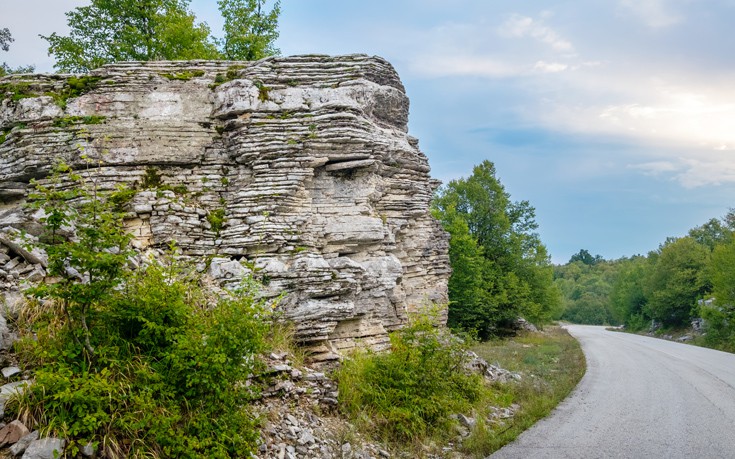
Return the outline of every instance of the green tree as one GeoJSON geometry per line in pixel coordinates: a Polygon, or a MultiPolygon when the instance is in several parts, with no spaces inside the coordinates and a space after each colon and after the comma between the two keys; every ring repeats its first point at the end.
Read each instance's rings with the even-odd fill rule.
{"type": "Polygon", "coordinates": [[[452,319],[451,323],[459,328],[477,330],[481,338],[487,338],[505,324],[521,316],[539,324],[549,320],[560,303],[558,292],[553,282],[553,272],[548,255],[536,232],[537,226],[533,207],[527,201],[513,202],[496,176],[495,166],[488,160],[473,168],[473,174],[465,179],[454,180],[438,190],[433,205],[435,214],[456,241],[454,250],[458,251],[461,245],[464,255],[452,258],[452,268],[457,274],[451,281],[449,314],[452,319]],[[470,284],[473,295],[467,295],[462,288],[470,284]],[[477,292],[478,288],[484,292],[480,296],[477,292]],[[483,263],[472,261],[481,258],[483,263]]]}
{"type": "Polygon", "coordinates": [[[645,328],[651,319],[645,313],[646,298],[643,288],[643,282],[647,274],[648,265],[645,257],[637,256],[622,261],[618,274],[613,284],[611,295],[612,307],[617,318],[624,323],[626,327],[632,330],[639,330],[645,328]]]}
{"type": "Polygon", "coordinates": [[[568,263],[576,262],[574,261],[579,261],[587,265],[592,265],[603,261],[603,259],[600,255],[592,256],[587,249],[581,249],[577,254],[573,254],[568,263]]]}
{"type": "Polygon", "coordinates": [[[735,240],[731,240],[727,243],[718,245],[714,248],[707,269],[707,273],[712,285],[712,294],[715,299],[714,304],[705,304],[700,307],[700,314],[705,320],[707,331],[705,338],[706,343],[724,350],[735,352],[735,240]]]}
{"type": "Polygon", "coordinates": [[[458,215],[453,206],[445,207],[444,212],[434,211],[435,217],[441,221],[446,231],[450,233],[449,255],[452,272],[448,284],[449,295],[451,303],[448,309],[448,325],[453,328],[458,329],[473,323],[473,330],[488,330],[492,328],[496,311],[495,303],[489,297],[486,284],[491,279],[486,279],[486,275],[490,273],[489,264],[484,257],[482,247],[478,245],[477,240],[471,235],[466,221],[458,215]]]}
{"type": "Polygon", "coordinates": [[[31,206],[42,210],[45,216],[41,220],[45,229],[41,246],[49,256],[48,274],[58,278],[58,282],[41,285],[30,290],[37,296],[54,298],[59,302],[68,321],[71,333],[78,344],[83,346],[87,359],[95,358],[95,351],[90,339],[90,320],[99,306],[109,300],[115,288],[120,284],[131,252],[128,246],[131,237],[124,232],[122,223],[124,214],[118,210],[116,202],[127,191],[121,188],[118,194],[113,194],[104,199],[100,197],[96,181],[89,182],[80,175],[73,172],[67,165],[61,163],[56,166],[48,186],[35,183],[36,191],[29,196],[33,199],[31,206]],[[67,189],[61,186],[62,174],[66,174],[75,183],[75,187],[67,189]],[[67,228],[74,228],[77,238],[71,238],[66,233],[67,228]]]}
{"type": "Polygon", "coordinates": [[[56,58],[55,66],[59,71],[74,72],[85,72],[111,62],[135,60],[145,61],[154,60],[204,59],[220,57],[216,47],[209,39],[210,31],[205,23],[195,23],[195,17],[188,9],[189,0],[92,0],[90,5],[79,7],[67,13],[68,24],[71,31],[69,36],[61,36],[56,33],[41,37],[49,42],[49,54],[56,58]]]}
{"type": "Polygon", "coordinates": [[[701,244],[707,246],[711,251],[719,244],[723,244],[728,242],[732,239],[735,228],[735,212],[731,210],[724,218],[720,219],[713,218],[704,224],[694,228],[689,231],[688,235],[701,244]]]}
{"type": "Polygon", "coordinates": [[[645,310],[651,318],[660,321],[666,325],[681,326],[687,323],[698,299],[708,291],[709,287],[703,276],[703,271],[708,261],[710,250],[690,237],[671,238],[660,247],[658,251],[649,255],[649,273],[643,285],[645,295],[647,299],[645,310]]]}
{"type": "Polygon", "coordinates": [[[274,44],[279,35],[277,27],[280,10],[280,0],[276,0],[273,7],[269,12],[265,10],[265,0],[218,0],[219,9],[224,19],[224,38],[219,41],[222,55],[225,59],[234,60],[256,60],[272,55],[276,55],[280,52],[274,44]]]}
{"type": "MultiPolygon", "coordinates": [[[[7,75],[5,74],[22,73],[31,73],[35,70],[35,66],[20,66],[16,68],[12,68],[8,66],[4,61],[0,66],[0,77],[7,75]]],[[[9,51],[10,45],[14,40],[10,31],[8,28],[2,28],[0,31],[0,50],[5,51],[9,51]]]]}

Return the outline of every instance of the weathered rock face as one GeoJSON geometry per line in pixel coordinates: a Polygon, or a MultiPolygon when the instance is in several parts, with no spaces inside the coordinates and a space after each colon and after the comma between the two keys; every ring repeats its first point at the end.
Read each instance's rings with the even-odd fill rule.
{"type": "MultiPolygon", "coordinates": [[[[233,281],[254,270],[267,284],[268,294],[288,293],[280,303],[285,317],[296,321],[299,338],[327,355],[361,344],[379,348],[387,343],[387,332],[405,324],[408,312],[428,302],[446,302],[448,272],[447,237],[427,209],[435,183],[430,179],[427,159],[418,149],[416,140],[407,134],[408,100],[394,68],[381,58],[353,55],[340,57],[310,56],[271,58],[255,62],[163,62],[111,64],[84,76],[53,75],[11,76],[0,81],[0,198],[4,201],[0,227],[17,227],[33,233],[39,227],[22,208],[32,178],[43,181],[57,157],[98,179],[107,190],[122,182],[137,189],[127,224],[139,249],[162,248],[174,240],[186,255],[211,259],[210,273],[223,281],[233,281]]],[[[8,249],[10,259],[23,255],[8,249]]]]}

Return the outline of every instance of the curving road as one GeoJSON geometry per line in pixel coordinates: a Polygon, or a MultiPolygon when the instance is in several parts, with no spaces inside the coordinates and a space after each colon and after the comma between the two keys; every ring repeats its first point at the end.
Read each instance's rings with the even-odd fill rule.
{"type": "Polygon", "coordinates": [[[572,325],[565,327],[580,341],[587,360],[587,372],[576,389],[550,416],[540,421],[516,440],[492,455],[492,459],[513,458],[523,459],[539,458],[735,458],[735,355],[713,350],[631,334],[607,331],[602,327],[572,325]]]}

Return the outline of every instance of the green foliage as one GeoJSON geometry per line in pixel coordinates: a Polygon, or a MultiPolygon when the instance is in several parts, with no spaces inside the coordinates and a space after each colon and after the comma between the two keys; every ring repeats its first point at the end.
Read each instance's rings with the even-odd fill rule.
{"type": "Polygon", "coordinates": [[[278,30],[278,17],[280,13],[280,0],[275,1],[273,7],[269,12],[265,10],[266,0],[217,0],[219,9],[224,19],[224,37],[220,42],[221,51],[224,58],[230,60],[257,60],[269,56],[276,55],[280,52],[274,44],[279,35],[278,30]]]}
{"type": "Polygon", "coordinates": [[[689,236],[676,239],[670,239],[660,247],[658,251],[649,255],[648,261],[651,265],[648,271],[643,287],[647,302],[645,308],[647,315],[653,319],[661,322],[665,325],[674,326],[688,325],[692,312],[696,307],[696,301],[700,298],[709,290],[709,286],[702,276],[709,257],[709,250],[689,236]]]}
{"type": "Polygon", "coordinates": [[[206,217],[211,227],[211,230],[218,235],[222,229],[226,220],[225,209],[219,208],[213,210],[208,213],[206,217]]]}
{"type": "Polygon", "coordinates": [[[195,70],[191,71],[185,71],[173,73],[165,73],[161,74],[161,76],[170,80],[174,80],[185,81],[191,80],[192,78],[204,76],[205,72],[201,70],[195,70]]]}
{"type": "Polygon", "coordinates": [[[601,255],[592,256],[587,249],[582,249],[576,254],[575,254],[570,258],[569,263],[574,263],[572,262],[578,261],[586,265],[593,265],[602,261],[603,260],[601,255]]]}
{"type": "Polygon", "coordinates": [[[209,30],[205,23],[196,24],[194,15],[188,10],[189,0],[151,0],[144,2],[133,0],[92,0],[90,5],[78,7],[66,14],[70,36],[61,36],[56,33],[42,37],[49,42],[49,54],[56,58],[55,66],[59,71],[82,73],[112,62],[135,60],[180,60],[217,58],[219,55],[214,44],[209,41],[209,30]]]}
{"type": "Polygon", "coordinates": [[[498,332],[499,328],[520,316],[539,324],[549,320],[560,306],[560,298],[553,281],[553,272],[546,249],[536,233],[535,212],[527,201],[513,202],[497,178],[494,165],[489,160],[474,168],[472,177],[453,181],[439,189],[433,203],[433,213],[451,235],[450,256],[453,272],[450,282],[449,320],[453,327],[466,330],[474,330],[484,339],[498,332]]]}
{"type": "Polygon", "coordinates": [[[556,266],[554,272],[555,282],[562,294],[564,309],[560,317],[561,319],[576,323],[600,325],[607,324],[615,324],[619,322],[611,301],[611,294],[618,271],[625,260],[607,261],[598,256],[593,258],[586,250],[581,250],[568,264],[563,266],[556,266]]]}
{"type": "Polygon", "coordinates": [[[43,245],[49,256],[49,274],[58,278],[58,282],[35,287],[29,292],[39,300],[25,310],[18,324],[24,337],[16,348],[24,364],[34,369],[36,383],[5,407],[31,427],[71,440],[67,452],[74,455],[80,446],[92,441],[106,457],[151,457],[214,458],[249,457],[257,445],[256,419],[246,408],[256,393],[244,382],[259,369],[256,355],[263,350],[268,328],[266,321],[273,306],[260,298],[255,283],[245,282],[240,290],[211,298],[202,287],[195,269],[174,259],[150,260],[137,272],[127,270],[130,236],[124,232],[119,207],[132,197],[127,189],[105,194],[63,164],[57,167],[48,185],[36,185],[34,206],[45,211],[43,245]],[[71,227],[77,237],[69,237],[71,227]]]}
{"type": "Polygon", "coordinates": [[[12,101],[16,102],[24,98],[30,98],[39,96],[38,92],[33,89],[29,83],[23,82],[15,82],[11,81],[6,83],[0,83],[0,94],[3,94],[3,99],[8,98],[12,101]]]}
{"type": "Polygon", "coordinates": [[[700,306],[700,312],[705,321],[707,332],[705,339],[705,344],[735,353],[735,239],[731,238],[727,242],[716,246],[713,251],[707,269],[707,273],[712,285],[713,304],[706,303],[700,306]]]}
{"type": "Polygon", "coordinates": [[[447,433],[452,423],[450,415],[470,410],[476,402],[482,398],[485,387],[481,376],[465,374],[463,367],[467,357],[459,341],[444,330],[436,327],[434,319],[428,315],[416,318],[410,326],[391,334],[392,352],[380,354],[365,352],[357,353],[344,362],[337,374],[340,407],[351,419],[370,423],[376,437],[397,443],[415,440],[423,436],[447,433]]]}
{"type": "Polygon", "coordinates": [[[142,179],[141,186],[144,189],[154,189],[160,187],[162,183],[162,177],[158,170],[154,167],[147,167],[144,175],[142,179]]]}
{"type": "Polygon", "coordinates": [[[83,124],[87,125],[100,124],[104,122],[106,118],[105,116],[97,116],[94,115],[90,116],[70,116],[59,118],[54,119],[53,126],[62,128],[74,125],[83,124]]]}
{"type": "MultiPolygon", "coordinates": [[[[218,0],[218,6],[224,20],[224,36],[221,40],[212,38],[207,23],[197,23],[194,15],[189,9],[190,0],[91,0],[91,4],[78,7],[66,13],[70,34],[66,37],[53,32],[50,36],[42,36],[49,44],[49,52],[56,60],[55,66],[59,71],[83,73],[109,63],[127,61],[214,59],[255,60],[280,53],[274,44],[279,35],[277,29],[280,10],[280,0],[276,0],[270,12],[265,9],[266,0],[218,0]]],[[[173,80],[187,80],[197,76],[180,73],[162,75],[173,80]]]]}
{"type": "MultiPolygon", "coordinates": [[[[4,61],[0,66],[0,77],[10,74],[15,74],[30,73],[34,72],[35,68],[34,66],[21,66],[14,69],[9,67],[4,61]]],[[[0,50],[5,51],[9,51],[10,45],[14,40],[10,31],[8,28],[2,28],[0,31],[0,50]]]]}
{"type": "Polygon", "coordinates": [[[497,384],[492,387],[495,394],[495,406],[507,406],[514,404],[519,407],[513,417],[500,423],[488,424],[481,423],[478,416],[478,424],[469,437],[462,442],[461,451],[479,458],[487,457],[499,448],[512,441],[521,433],[540,419],[546,416],[575,388],[585,372],[585,358],[578,342],[563,329],[556,327],[550,327],[541,334],[536,333],[519,336],[511,340],[495,340],[476,344],[472,349],[481,357],[511,371],[521,374],[522,378],[519,382],[503,385],[497,384]]]}
{"type": "Polygon", "coordinates": [[[262,81],[258,80],[255,80],[254,83],[258,90],[259,91],[258,98],[261,102],[264,102],[268,100],[269,96],[269,92],[270,88],[264,85],[262,81]]]}

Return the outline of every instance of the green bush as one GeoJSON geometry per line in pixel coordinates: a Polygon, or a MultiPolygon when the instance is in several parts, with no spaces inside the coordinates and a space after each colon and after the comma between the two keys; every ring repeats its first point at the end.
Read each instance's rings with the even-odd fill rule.
{"type": "MultiPolygon", "coordinates": [[[[115,244],[129,241],[121,226],[107,223],[118,221],[110,195],[96,190],[92,195],[85,192],[82,183],[70,194],[61,194],[53,184],[45,188],[39,186],[38,207],[45,209],[48,233],[45,237],[51,275],[58,272],[60,282],[30,290],[38,300],[32,300],[17,323],[24,337],[16,347],[25,366],[35,370],[35,383],[20,396],[9,402],[6,410],[24,420],[29,427],[69,439],[68,453],[73,455],[90,441],[109,457],[153,457],[214,458],[247,457],[258,444],[257,420],[247,408],[256,391],[245,383],[248,377],[260,370],[257,355],[264,350],[271,304],[259,298],[254,282],[244,283],[241,289],[215,298],[204,289],[194,268],[173,258],[148,262],[147,266],[132,273],[126,266],[128,251],[115,244]],[[57,231],[74,220],[78,237],[69,240],[57,231]],[[70,267],[86,278],[83,284],[61,269],[70,267]],[[82,198],[74,208],[64,197],[82,198]],[[96,234],[89,228],[96,221],[96,234]],[[87,215],[93,208],[95,216],[87,215]]],[[[70,172],[65,166],[59,171],[70,172]]]]}
{"type": "Polygon", "coordinates": [[[445,330],[435,326],[435,321],[429,316],[420,316],[411,325],[391,335],[391,352],[377,354],[369,352],[359,352],[346,361],[336,375],[339,386],[339,401],[341,410],[353,419],[371,423],[378,437],[394,442],[413,441],[423,437],[446,434],[454,422],[450,415],[471,410],[474,403],[481,399],[485,386],[482,376],[466,374],[463,368],[467,358],[460,342],[445,330]]]}

